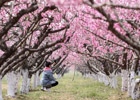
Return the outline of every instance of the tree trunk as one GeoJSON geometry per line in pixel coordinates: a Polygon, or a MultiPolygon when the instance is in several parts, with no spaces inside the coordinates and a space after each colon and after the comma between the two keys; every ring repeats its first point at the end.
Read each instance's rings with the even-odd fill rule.
{"type": "Polygon", "coordinates": [[[140,79],[136,79],[134,83],[133,81],[132,88],[132,92],[131,96],[133,100],[138,100],[140,96],[139,95],[139,87],[140,79]]]}
{"type": "Polygon", "coordinates": [[[21,70],[22,74],[22,84],[20,90],[21,93],[23,94],[27,94],[28,92],[28,76],[29,72],[28,69],[23,69],[21,70]]]}
{"type": "Polygon", "coordinates": [[[99,82],[103,82],[102,77],[102,73],[100,71],[98,74],[98,80],[99,82]]]}
{"type": "Polygon", "coordinates": [[[27,93],[30,91],[31,87],[31,78],[28,78],[27,83],[27,85],[26,89],[27,93]]]}
{"type": "Polygon", "coordinates": [[[128,88],[129,86],[128,91],[128,95],[132,97],[132,99],[136,99],[139,98],[139,85],[138,87],[139,83],[139,79],[135,80],[135,72],[137,71],[138,65],[138,63],[139,61],[137,56],[134,52],[133,57],[134,57],[131,68],[130,71],[131,69],[130,73],[129,80],[128,88]]]}
{"type": "Polygon", "coordinates": [[[34,90],[37,86],[36,83],[37,80],[36,77],[37,79],[36,74],[35,72],[33,75],[33,82],[32,86],[34,90]]]}
{"type": "Polygon", "coordinates": [[[85,75],[86,78],[90,78],[91,77],[91,73],[90,75],[89,73],[85,75]]]}
{"type": "Polygon", "coordinates": [[[132,92],[132,85],[134,84],[135,80],[134,81],[135,73],[134,71],[131,71],[129,75],[128,84],[128,96],[131,96],[132,92]]]}
{"type": "Polygon", "coordinates": [[[20,76],[20,72],[17,72],[13,71],[8,73],[7,74],[7,78],[8,86],[7,95],[11,97],[15,97],[15,96],[17,92],[18,84],[20,76]]]}
{"type": "Polygon", "coordinates": [[[62,76],[61,74],[57,74],[56,79],[60,79],[62,76]]]}
{"type": "Polygon", "coordinates": [[[115,74],[113,72],[110,76],[110,84],[111,88],[117,88],[117,79],[115,74]]]}
{"type": "Polygon", "coordinates": [[[96,74],[92,74],[92,76],[94,80],[98,80],[98,75],[96,74]]]}
{"type": "Polygon", "coordinates": [[[109,80],[107,75],[104,75],[103,77],[103,81],[106,87],[107,86],[109,85],[109,80]]]}
{"type": "Polygon", "coordinates": [[[33,82],[32,86],[33,84],[33,89],[34,89],[38,86],[40,85],[40,80],[39,71],[37,71],[37,72],[33,74],[33,82]]]}
{"type": "Polygon", "coordinates": [[[138,73],[138,76],[140,76],[140,70],[138,73]]]}
{"type": "Polygon", "coordinates": [[[39,86],[40,84],[40,77],[39,72],[41,71],[37,71],[36,76],[36,85],[39,86]]]}
{"type": "Polygon", "coordinates": [[[123,68],[121,72],[122,78],[122,89],[121,87],[122,92],[129,90],[128,89],[128,71],[127,70],[123,70],[123,68]]]}
{"type": "Polygon", "coordinates": [[[21,72],[19,70],[16,74],[16,78],[15,76],[16,80],[15,86],[16,84],[15,91],[15,95],[17,95],[18,89],[18,85],[20,78],[21,72]]]}
{"type": "Polygon", "coordinates": [[[2,82],[1,84],[2,80],[2,76],[0,74],[0,100],[3,100],[2,93],[2,82]]]}

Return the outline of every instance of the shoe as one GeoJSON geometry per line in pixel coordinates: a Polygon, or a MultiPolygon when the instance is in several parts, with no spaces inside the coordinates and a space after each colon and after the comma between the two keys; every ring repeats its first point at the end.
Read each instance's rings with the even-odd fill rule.
{"type": "Polygon", "coordinates": [[[50,88],[48,88],[44,91],[51,92],[50,88]]]}
{"type": "Polygon", "coordinates": [[[41,90],[44,91],[45,91],[43,86],[42,88],[41,86],[41,90]]]}
{"type": "Polygon", "coordinates": [[[41,89],[42,91],[46,91],[42,88],[41,89]]]}

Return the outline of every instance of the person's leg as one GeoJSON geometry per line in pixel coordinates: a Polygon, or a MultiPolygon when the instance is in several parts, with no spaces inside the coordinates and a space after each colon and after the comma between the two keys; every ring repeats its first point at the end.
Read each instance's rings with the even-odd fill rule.
{"type": "Polygon", "coordinates": [[[48,85],[44,86],[44,91],[50,92],[50,88],[53,86],[50,84],[46,84],[48,85]]]}
{"type": "Polygon", "coordinates": [[[52,86],[53,87],[57,85],[58,85],[58,81],[56,81],[51,84],[52,86]]]}
{"type": "Polygon", "coordinates": [[[51,88],[52,86],[52,84],[48,84],[44,87],[47,89],[47,88],[51,88]]]}
{"type": "Polygon", "coordinates": [[[46,88],[43,86],[41,88],[42,91],[45,91],[46,88]]]}
{"type": "Polygon", "coordinates": [[[51,81],[44,87],[47,89],[48,89],[57,85],[58,85],[58,81],[51,81]]]}

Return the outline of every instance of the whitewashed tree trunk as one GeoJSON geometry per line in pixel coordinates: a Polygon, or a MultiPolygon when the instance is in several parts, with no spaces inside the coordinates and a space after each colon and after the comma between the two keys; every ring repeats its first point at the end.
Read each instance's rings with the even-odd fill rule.
{"type": "Polygon", "coordinates": [[[87,78],[90,78],[91,76],[91,74],[87,73],[89,74],[85,74],[86,79],[87,78]]]}
{"type": "Polygon", "coordinates": [[[132,88],[134,83],[135,83],[135,78],[134,80],[135,74],[134,70],[133,72],[132,70],[129,75],[128,84],[128,96],[131,96],[132,92],[132,88]]]}
{"type": "Polygon", "coordinates": [[[130,79],[131,77],[130,83],[131,81],[130,85],[132,90],[129,91],[133,91],[129,93],[131,93],[131,96],[133,100],[137,100],[139,97],[139,91],[140,93],[139,88],[140,79],[136,79],[135,81],[134,77],[135,79],[135,71],[133,71],[137,68],[138,64],[138,58],[136,54],[134,53],[133,55],[134,57],[131,68],[131,72],[130,76],[131,74],[130,79]]]}
{"type": "Polygon", "coordinates": [[[16,81],[15,83],[16,79],[15,81],[14,76],[15,76],[13,71],[8,73],[7,74],[7,78],[8,86],[7,95],[13,97],[15,96],[15,89],[16,87],[15,85],[16,81]]]}
{"type": "Polygon", "coordinates": [[[96,80],[97,78],[99,82],[103,82],[106,86],[110,84],[109,83],[108,76],[107,76],[104,74],[100,72],[96,75],[96,80]]]}
{"type": "Polygon", "coordinates": [[[96,74],[92,74],[92,76],[94,80],[98,80],[98,75],[96,74]]]}
{"type": "Polygon", "coordinates": [[[140,76],[140,70],[138,73],[138,76],[140,76]]]}
{"type": "Polygon", "coordinates": [[[17,94],[18,89],[18,85],[20,78],[21,72],[19,70],[16,74],[16,81],[15,86],[16,84],[15,91],[16,96],[17,94]]]}
{"type": "Polygon", "coordinates": [[[60,79],[62,76],[61,74],[57,74],[56,79],[60,79]]]}
{"type": "Polygon", "coordinates": [[[100,72],[98,74],[97,72],[96,78],[99,82],[104,83],[106,86],[110,83],[109,82],[106,75],[100,72]]]}
{"type": "Polygon", "coordinates": [[[117,88],[117,78],[115,74],[113,72],[110,76],[110,84],[111,88],[117,88]]]}
{"type": "Polygon", "coordinates": [[[32,88],[35,89],[37,87],[36,82],[36,73],[34,73],[33,76],[33,81],[32,88]]]}
{"type": "Polygon", "coordinates": [[[103,77],[103,81],[106,87],[107,86],[109,85],[109,80],[107,75],[104,75],[103,77]]]}
{"type": "Polygon", "coordinates": [[[3,100],[2,93],[2,82],[1,84],[2,80],[2,76],[0,74],[0,100],[3,100]]]}
{"type": "Polygon", "coordinates": [[[30,91],[31,87],[31,78],[28,78],[27,83],[27,85],[26,89],[27,93],[30,91]]]}
{"type": "Polygon", "coordinates": [[[11,97],[14,97],[17,92],[18,84],[20,76],[20,72],[10,71],[12,72],[7,73],[7,78],[8,86],[7,95],[11,97]]]}
{"type": "Polygon", "coordinates": [[[26,94],[29,92],[27,91],[28,85],[28,76],[29,72],[28,69],[23,69],[21,70],[22,74],[22,84],[20,90],[21,93],[26,94]]]}
{"type": "Polygon", "coordinates": [[[41,71],[37,71],[36,76],[36,85],[39,86],[40,84],[40,77],[39,72],[41,71]]]}
{"type": "Polygon", "coordinates": [[[99,82],[103,82],[102,75],[102,73],[100,71],[98,74],[98,80],[99,82]]]}
{"type": "Polygon", "coordinates": [[[132,85],[132,92],[131,96],[133,100],[138,100],[140,97],[139,93],[139,89],[140,79],[136,79],[134,83],[132,85]]]}
{"type": "Polygon", "coordinates": [[[123,70],[121,71],[122,79],[122,89],[121,87],[122,92],[129,90],[128,89],[128,71],[127,70],[123,70]]]}

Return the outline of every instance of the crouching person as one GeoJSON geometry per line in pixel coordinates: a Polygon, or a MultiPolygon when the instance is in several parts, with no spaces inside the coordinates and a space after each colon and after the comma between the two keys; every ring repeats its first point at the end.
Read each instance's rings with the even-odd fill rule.
{"type": "Polygon", "coordinates": [[[44,91],[48,89],[57,85],[58,85],[58,83],[53,76],[52,70],[51,67],[51,63],[50,62],[46,62],[46,67],[44,68],[42,77],[41,82],[42,87],[41,90],[44,91]]]}

